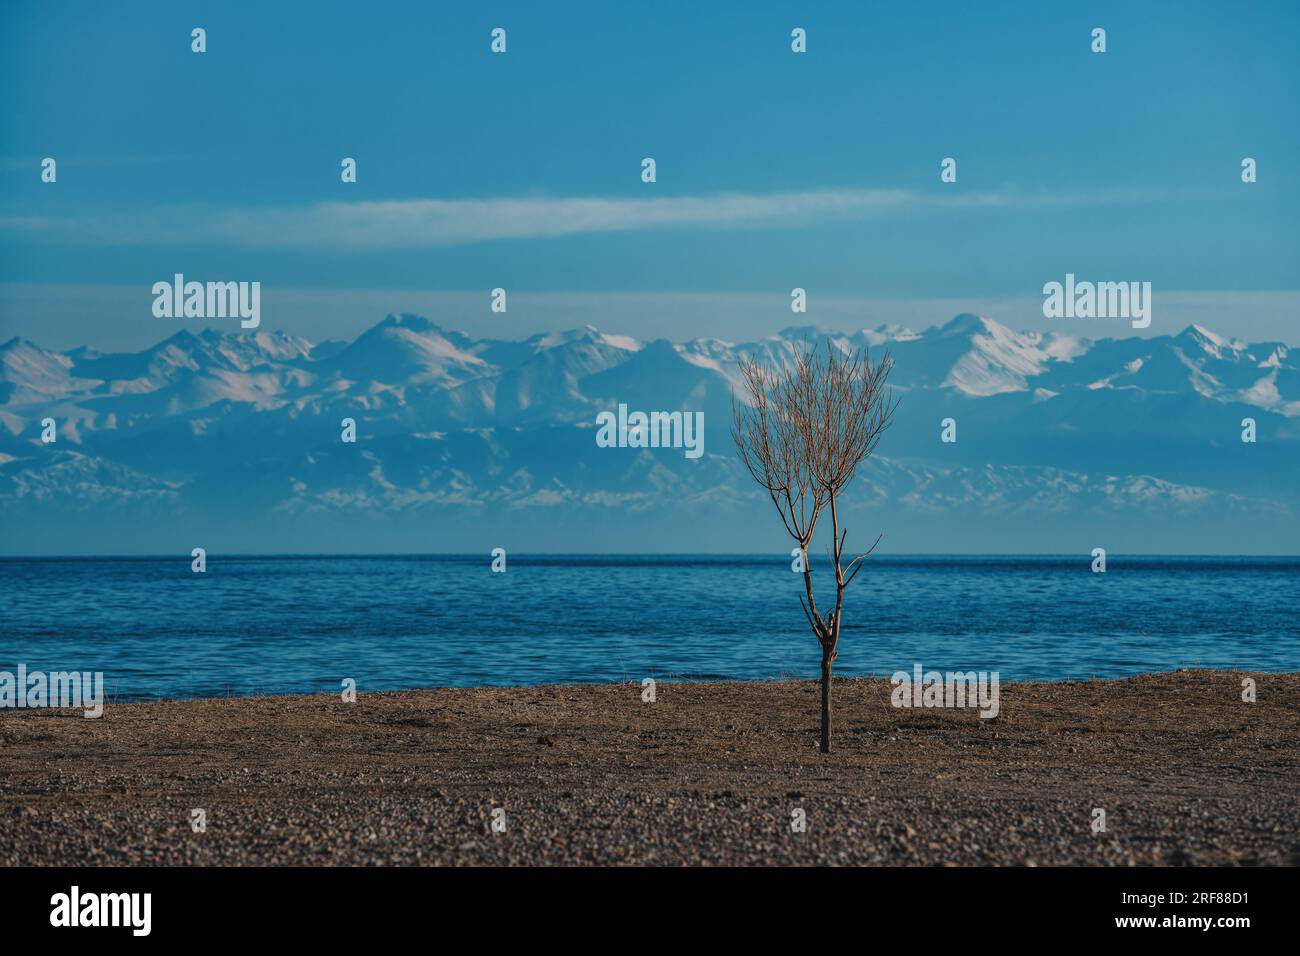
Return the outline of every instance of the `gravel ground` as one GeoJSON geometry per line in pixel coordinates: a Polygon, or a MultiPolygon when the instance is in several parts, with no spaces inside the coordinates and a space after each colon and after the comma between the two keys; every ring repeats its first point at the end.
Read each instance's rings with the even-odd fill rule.
{"type": "Polygon", "coordinates": [[[836,752],[824,757],[816,749],[818,685],[804,682],[659,683],[656,703],[642,703],[639,684],[363,693],[350,705],[333,696],[271,697],[108,705],[98,721],[56,710],[0,710],[0,865],[234,864],[1300,864],[1300,675],[1191,671],[1112,681],[1002,684],[1000,716],[982,721],[973,710],[893,709],[883,679],[836,680],[836,752]],[[1258,703],[1240,701],[1245,675],[1258,681],[1258,703]],[[207,832],[192,832],[190,809],[205,808],[207,832]],[[1092,832],[1093,807],[1106,811],[1106,833],[1092,832]],[[491,830],[492,808],[505,809],[505,832],[491,830]],[[806,832],[790,827],[796,807],[806,813],[806,832]]]}

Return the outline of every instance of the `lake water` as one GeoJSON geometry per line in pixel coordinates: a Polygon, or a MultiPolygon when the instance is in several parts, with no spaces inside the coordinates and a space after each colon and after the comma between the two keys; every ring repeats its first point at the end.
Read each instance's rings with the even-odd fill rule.
{"type": "MultiPolygon", "coordinates": [[[[190,572],[190,558],[0,559],[0,669],[104,671],[106,691],[119,697],[184,697],[238,694],[338,691],[342,678],[352,677],[361,691],[421,687],[637,680],[814,677],[820,653],[797,603],[803,586],[787,560],[773,556],[510,556],[506,574],[490,572],[490,556],[232,557],[213,554],[203,575],[190,572]]],[[[900,669],[997,670],[1004,680],[1107,677],[1193,666],[1278,671],[1300,671],[1300,558],[1109,558],[1107,573],[1094,575],[1083,557],[873,557],[848,592],[837,675],[888,674],[900,669]]],[[[819,568],[822,603],[832,594],[828,569],[819,568]]]]}

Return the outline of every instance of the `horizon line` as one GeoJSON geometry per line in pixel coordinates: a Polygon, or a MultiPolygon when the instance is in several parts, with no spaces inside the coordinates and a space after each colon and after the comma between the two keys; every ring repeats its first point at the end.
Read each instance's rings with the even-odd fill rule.
{"type": "MultiPolygon", "coordinates": [[[[689,559],[712,558],[770,560],[774,563],[788,563],[790,556],[784,552],[588,552],[582,551],[564,552],[508,551],[510,558],[671,558],[689,559]]],[[[390,558],[472,558],[477,561],[492,557],[490,552],[449,551],[445,552],[415,551],[390,552],[214,552],[225,559],[329,559],[390,558]]],[[[960,559],[1017,558],[1090,560],[1091,555],[1082,552],[900,552],[888,555],[873,555],[877,563],[894,559],[960,559]]],[[[187,552],[167,553],[39,554],[0,554],[0,561],[123,560],[189,560],[193,556],[187,552]]],[[[1239,558],[1300,561],[1300,553],[1238,552],[1213,553],[1169,552],[1114,552],[1107,550],[1107,560],[1140,558],[1213,559],[1239,558]]],[[[212,558],[213,552],[208,548],[204,556],[212,558]]]]}

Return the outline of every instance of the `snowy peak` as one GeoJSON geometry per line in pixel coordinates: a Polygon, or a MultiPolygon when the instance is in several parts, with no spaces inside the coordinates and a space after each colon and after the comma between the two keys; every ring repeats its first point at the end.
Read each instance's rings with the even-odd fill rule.
{"type": "Polygon", "coordinates": [[[552,333],[541,333],[528,339],[528,344],[536,351],[542,351],[575,343],[585,343],[601,345],[628,351],[637,351],[643,346],[639,341],[629,336],[609,335],[603,333],[595,326],[588,324],[581,328],[552,333]]]}
{"type": "Polygon", "coordinates": [[[892,349],[903,378],[919,385],[953,389],[970,397],[985,397],[1011,392],[1027,392],[1030,388],[1029,380],[1042,374],[1055,358],[1047,349],[1043,337],[1035,333],[1018,333],[988,318],[972,313],[963,313],[941,326],[932,328],[915,339],[896,342],[892,349]]]}
{"type": "Polygon", "coordinates": [[[347,380],[360,383],[373,382],[389,385],[434,383],[445,386],[452,386],[489,373],[493,370],[483,359],[458,347],[436,324],[422,317],[405,315],[391,315],[356,339],[350,346],[325,361],[328,370],[347,380]]]}
{"type": "Polygon", "coordinates": [[[1005,328],[984,317],[974,313],[961,313],[942,326],[938,327],[937,333],[939,337],[966,336],[1005,328]]]}
{"type": "Polygon", "coordinates": [[[1194,353],[1202,352],[1214,358],[1224,358],[1226,352],[1239,352],[1246,344],[1228,340],[1197,324],[1192,324],[1177,335],[1175,340],[1187,347],[1194,353]]]}
{"type": "Polygon", "coordinates": [[[36,401],[59,395],[70,387],[72,360],[64,355],[48,351],[24,339],[15,337],[0,346],[0,404],[36,401]]]}
{"type": "Polygon", "coordinates": [[[1028,380],[1042,373],[1052,357],[1041,348],[1035,338],[1013,332],[1004,326],[982,317],[972,317],[975,321],[966,323],[971,335],[971,349],[954,365],[945,382],[969,395],[980,397],[1012,391],[1025,391],[1028,387],[1028,380]]]}

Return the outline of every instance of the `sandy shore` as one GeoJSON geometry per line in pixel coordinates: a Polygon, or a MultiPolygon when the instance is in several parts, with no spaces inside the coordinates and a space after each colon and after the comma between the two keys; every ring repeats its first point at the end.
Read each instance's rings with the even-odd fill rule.
{"type": "Polygon", "coordinates": [[[639,684],[365,693],[352,705],[330,695],[109,705],[97,721],[66,711],[0,711],[0,864],[478,864],[573,863],[724,864],[1300,864],[1300,674],[1257,674],[1258,703],[1242,703],[1240,673],[1197,671],[1113,681],[1002,684],[1000,717],[982,721],[974,711],[893,709],[884,679],[836,681],[837,753],[816,752],[817,685],[809,682],[660,683],[655,704],[642,703],[639,684]],[[207,832],[191,831],[190,809],[206,810],[207,832]],[[1106,809],[1107,833],[1092,832],[1092,810],[1106,809]],[[491,832],[492,810],[505,810],[505,833],[491,832]],[[790,829],[795,807],[806,813],[806,832],[790,829]]]}

